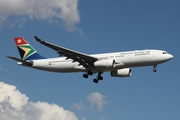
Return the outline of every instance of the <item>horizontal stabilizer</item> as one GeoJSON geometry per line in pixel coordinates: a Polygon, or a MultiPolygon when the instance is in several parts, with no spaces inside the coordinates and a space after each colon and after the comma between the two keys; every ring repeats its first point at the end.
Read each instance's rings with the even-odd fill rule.
{"type": "Polygon", "coordinates": [[[6,56],[9,58],[14,60],[18,62],[20,62],[24,65],[31,66],[33,65],[33,61],[28,61],[22,60],[18,58],[10,56],[6,56]]]}

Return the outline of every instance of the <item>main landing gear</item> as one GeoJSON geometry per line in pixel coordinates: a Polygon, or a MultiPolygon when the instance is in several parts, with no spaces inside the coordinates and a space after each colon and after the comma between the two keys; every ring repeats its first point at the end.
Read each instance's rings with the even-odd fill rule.
{"type": "MultiPolygon", "coordinates": [[[[94,83],[98,83],[99,80],[103,80],[103,77],[101,76],[103,72],[99,72],[97,76],[93,81],[94,83]]],[[[90,76],[88,75],[93,75],[93,72],[92,71],[88,71],[85,75],[84,73],[83,76],[84,78],[88,78],[90,76]]]]}
{"type": "Polygon", "coordinates": [[[153,72],[154,72],[158,71],[156,69],[157,65],[154,65],[153,68],[153,72]]]}
{"type": "Polygon", "coordinates": [[[101,76],[102,72],[99,72],[97,76],[93,81],[94,83],[98,83],[99,80],[103,80],[103,77],[101,76]]]}
{"type": "Polygon", "coordinates": [[[83,74],[84,79],[85,78],[88,78],[89,75],[93,75],[93,72],[92,71],[88,71],[87,74],[83,74]]]}

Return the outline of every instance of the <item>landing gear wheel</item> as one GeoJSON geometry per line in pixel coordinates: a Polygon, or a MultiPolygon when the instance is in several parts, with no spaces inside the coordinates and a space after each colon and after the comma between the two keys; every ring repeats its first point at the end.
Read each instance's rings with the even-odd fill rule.
{"type": "Polygon", "coordinates": [[[153,72],[156,72],[158,70],[154,69],[153,68],[153,72]]]}
{"type": "Polygon", "coordinates": [[[94,79],[93,81],[94,83],[98,83],[98,79],[94,79]]]}
{"type": "Polygon", "coordinates": [[[83,74],[84,79],[85,78],[88,78],[88,75],[87,74],[83,74]]]}

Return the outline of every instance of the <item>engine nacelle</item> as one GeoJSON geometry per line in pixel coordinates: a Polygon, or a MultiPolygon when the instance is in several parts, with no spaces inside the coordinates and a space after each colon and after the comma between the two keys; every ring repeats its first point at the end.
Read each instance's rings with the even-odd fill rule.
{"type": "Polygon", "coordinates": [[[97,68],[110,68],[115,67],[115,60],[101,60],[96,62],[95,61],[94,66],[97,68]]]}
{"type": "Polygon", "coordinates": [[[123,68],[125,69],[120,69],[115,71],[111,71],[111,76],[114,77],[128,77],[132,75],[132,72],[130,68],[123,68]]]}

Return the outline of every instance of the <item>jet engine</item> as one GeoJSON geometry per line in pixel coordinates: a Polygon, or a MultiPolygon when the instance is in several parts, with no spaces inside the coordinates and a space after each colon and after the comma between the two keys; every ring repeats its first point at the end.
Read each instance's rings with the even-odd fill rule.
{"type": "Polygon", "coordinates": [[[132,75],[132,72],[130,68],[123,68],[125,69],[114,70],[116,71],[111,71],[111,76],[114,77],[128,77],[132,75]]]}
{"type": "Polygon", "coordinates": [[[98,68],[108,68],[115,67],[115,60],[103,60],[99,61],[96,61],[94,64],[95,67],[98,68]]]}

